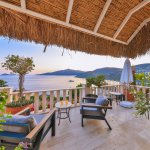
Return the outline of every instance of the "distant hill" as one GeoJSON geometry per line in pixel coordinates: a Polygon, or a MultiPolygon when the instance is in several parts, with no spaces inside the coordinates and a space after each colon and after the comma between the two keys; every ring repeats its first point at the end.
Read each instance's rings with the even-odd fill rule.
{"type": "Polygon", "coordinates": [[[108,79],[119,80],[120,78],[121,73],[122,69],[118,68],[110,67],[105,67],[107,68],[103,68],[97,69],[93,71],[89,71],[82,74],[76,76],[76,77],[81,78],[94,77],[98,75],[105,75],[105,78],[108,79]]]}
{"type": "MultiPolygon", "coordinates": [[[[105,75],[105,78],[108,80],[114,80],[118,81],[120,80],[121,72],[122,72],[122,68],[108,67],[104,67],[106,68],[101,68],[91,71],[84,72],[84,71],[77,70],[73,70],[69,69],[63,70],[52,72],[44,73],[40,75],[68,75],[68,76],[70,75],[74,75],[79,78],[81,78],[94,77],[98,75],[105,75]]],[[[150,63],[146,63],[144,64],[140,64],[135,66],[135,69],[137,73],[142,72],[150,72],[150,63]]]]}
{"type": "Polygon", "coordinates": [[[137,72],[150,72],[150,63],[146,63],[144,64],[140,64],[135,66],[136,73],[137,72]]]}
{"type": "Polygon", "coordinates": [[[0,74],[1,75],[6,75],[4,76],[12,75],[16,75],[12,73],[8,74],[9,73],[2,73],[4,74],[0,74]]]}
{"type": "MultiPolygon", "coordinates": [[[[89,71],[82,74],[76,76],[76,77],[81,78],[94,77],[98,75],[105,75],[105,78],[108,80],[114,80],[119,81],[121,76],[122,69],[121,68],[107,67],[105,68],[103,68],[97,69],[93,71],[89,71]]],[[[144,72],[150,72],[150,63],[147,63],[143,64],[135,65],[135,69],[137,73],[144,72]]]]}
{"type": "Polygon", "coordinates": [[[72,75],[76,75],[74,76],[84,73],[84,71],[77,70],[67,69],[65,70],[61,70],[53,72],[49,72],[41,74],[39,75],[69,75],[67,76],[72,75]]]}

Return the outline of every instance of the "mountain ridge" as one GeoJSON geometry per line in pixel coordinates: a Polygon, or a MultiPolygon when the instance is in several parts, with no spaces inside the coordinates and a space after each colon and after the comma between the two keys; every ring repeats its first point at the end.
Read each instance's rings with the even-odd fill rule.
{"type": "MultiPolygon", "coordinates": [[[[122,70],[122,68],[112,67],[102,67],[104,68],[99,68],[92,71],[85,71],[77,70],[69,69],[61,70],[53,72],[49,72],[41,74],[38,75],[66,75],[70,76],[68,75],[73,75],[79,78],[96,77],[94,76],[101,75],[105,75],[105,78],[109,80],[115,80],[119,81],[120,79],[121,74],[122,70]]],[[[150,63],[143,63],[145,64],[141,64],[135,65],[136,72],[150,72],[150,63]]]]}

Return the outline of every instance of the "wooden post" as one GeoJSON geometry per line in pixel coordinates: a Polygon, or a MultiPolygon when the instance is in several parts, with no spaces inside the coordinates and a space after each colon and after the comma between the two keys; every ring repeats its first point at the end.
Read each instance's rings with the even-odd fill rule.
{"type": "Polygon", "coordinates": [[[46,104],[47,100],[45,99],[47,98],[46,95],[46,91],[42,92],[42,109],[44,113],[46,110],[46,104]]]}
{"type": "Polygon", "coordinates": [[[40,93],[36,92],[34,94],[34,113],[38,113],[39,109],[39,94],[40,93]]]}

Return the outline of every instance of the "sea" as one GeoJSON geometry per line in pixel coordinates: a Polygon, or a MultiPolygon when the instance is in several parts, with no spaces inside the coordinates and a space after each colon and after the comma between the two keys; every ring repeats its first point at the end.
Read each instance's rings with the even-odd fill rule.
{"type": "MultiPolygon", "coordinates": [[[[25,77],[24,86],[25,90],[30,91],[50,90],[55,89],[63,89],[74,88],[79,84],[85,84],[85,79],[81,78],[77,78],[74,76],[61,76],[43,75],[26,75],[25,77]]],[[[8,86],[11,87],[13,87],[14,90],[17,90],[18,88],[18,76],[16,75],[0,75],[0,79],[4,80],[6,81],[8,86]]]]}

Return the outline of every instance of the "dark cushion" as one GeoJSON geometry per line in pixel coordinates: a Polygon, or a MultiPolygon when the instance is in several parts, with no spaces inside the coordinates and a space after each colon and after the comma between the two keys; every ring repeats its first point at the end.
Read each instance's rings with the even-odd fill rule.
{"type": "Polygon", "coordinates": [[[110,103],[109,102],[105,96],[100,96],[96,99],[96,103],[95,101],[96,105],[98,105],[106,106],[110,103]]]}
{"type": "Polygon", "coordinates": [[[82,106],[80,109],[80,113],[84,115],[98,116],[103,116],[104,115],[103,112],[96,108],[90,107],[83,107],[83,112],[82,110],[82,106]]]}

